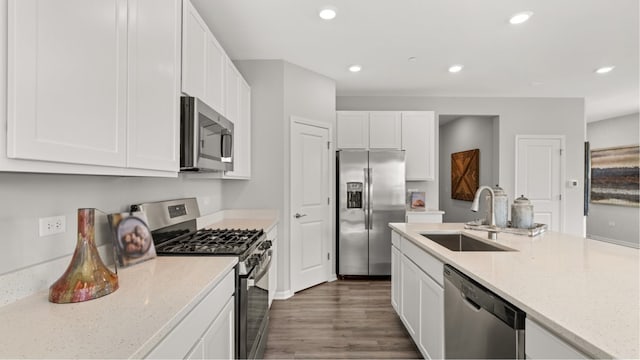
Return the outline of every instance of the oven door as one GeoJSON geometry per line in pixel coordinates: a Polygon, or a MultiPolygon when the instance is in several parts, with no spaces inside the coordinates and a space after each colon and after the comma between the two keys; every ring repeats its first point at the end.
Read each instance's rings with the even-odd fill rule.
{"type": "Polygon", "coordinates": [[[239,358],[253,359],[262,358],[264,353],[267,339],[268,315],[269,274],[271,263],[271,251],[268,250],[261,264],[254,267],[252,271],[245,277],[241,277],[240,298],[240,322],[239,327],[240,331],[239,348],[239,358]]]}

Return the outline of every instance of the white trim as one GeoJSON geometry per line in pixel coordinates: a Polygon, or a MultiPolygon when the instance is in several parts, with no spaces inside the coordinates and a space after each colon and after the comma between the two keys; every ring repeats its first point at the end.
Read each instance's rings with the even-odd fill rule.
{"type": "Polygon", "coordinates": [[[561,152],[560,161],[560,179],[559,190],[561,198],[560,203],[560,221],[559,232],[563,232],[565,228],[566,194],[565,184],[566,182],[566,154],[565,135],[515,135],[515,158],[514,160],[515,164],[514,168],[515,172],[514,177],[514,196],[518,196],[520,192],[518,188],[518,158],[519,154],[518,145],[520,140],[525,139],[556,139],[560,140],[560,148],[561,152]]]}
{"type": "Polygon", "coordinates": [[[334,273],[332,273],[329,278],[328,281],[329,282],[337,281],[338,279],[336,274],[334,273]]]}
{"type": "Polygon", "coordinates": [[[276,291],[274,295],[274,300],[285,300],[290,298],[295,294],[290,290],[286,290],[282,291],[276,291]]]}
{"type": "Polygon", "coordinates": [[[606,242],[618,245],[623,246],[639,249],[640,249],[640,244],[636,243],[633,243],[615,239],[613,239],[601,236],[587,234],[586,238],[589,239],[593,240],[606,242]]]}
{"type": "MultiPolygon", "coordinates": [[[[330,229],[327,229],[328,235],[325,244],[325,248],[330,254],[329,259],[325,259],[325,268],[326,272],[325,281],[329,281],[332,271],[331,261],[334,261],[335,255],[332,246],[332,235],[335,231],[332,209],[334,196],[332,194],[332,184],[335,177],[333,164],[331,155],[334,149],[332,124],[309,119],[297,116],[291,116],[289,127],[289,202],[288,207],[290,212],[293,212],[292,202],[291,185],[293,182],[293,174],[292,170],[293,156],[292,150],[293,146],[293,125],[296,123],[304,125],[311,126],[327,130],[328,136],[329,146],[327,150],[327,166],[328,168],[327,195],[330,199],[330,203],[326,205],[326,210],[330,229]]],[[[294,223],[289,220],[289,232],[290,236],[289,251],[289,267],[290,289],[288,290],[293,296],[294,281],[293,262],[293,254],[291,250],[291,234],[293,234],[293,229],[294,223]]],[[[285,214],[286,217],[291,214],[285,214]]]]}

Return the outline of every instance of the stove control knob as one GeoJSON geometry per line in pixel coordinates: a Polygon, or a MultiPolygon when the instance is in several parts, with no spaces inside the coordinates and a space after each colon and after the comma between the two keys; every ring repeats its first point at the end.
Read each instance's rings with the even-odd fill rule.
{"type": "Polygon", "coordinates": [[[261,250],[265,250],[271,248],[272,246],[272,241],[270,240],[265,240],[260,246],[260,248],[261,250]]]}
{"type": "Polygon", "coordinates": [[[259,257],[256,255],[252,255],[248,258],[247,258],[246,262],[249,267],[252,267],[258,265],[260,261],[259,257]]]}

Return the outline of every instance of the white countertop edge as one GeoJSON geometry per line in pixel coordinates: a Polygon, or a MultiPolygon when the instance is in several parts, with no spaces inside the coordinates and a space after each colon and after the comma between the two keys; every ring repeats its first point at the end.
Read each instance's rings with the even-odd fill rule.
{"type": "MultiPolygon", "coordinates": [[[[403,223],[395,224],[390,222],[389,226],[393,229],[404,235],[407,239],[444,263],[451,265],[490,290],[494,292],[521,309],[526,313],[528,317],[534,320],[550,331],[566,341],[580,351],[595,358],[615,358],[617,357],[596,346],[555,321],[545,316],[541,313],[492,284],[479,277],[464,265],[429,248],[425,243],[415,240],[412,233],[404,230],[396,225],[406,225],[403,223]]],[[[433,233],[465,233],[477,238],[482,239],[486,236],[486,232],[464,229],[463,224],[453,223],[447,224],[438,224],[448,227],[444,229],[424,230],[433,233]]]]}
{"type": "Polygon", "coordinates": [[[160,343],[175,327],[178,324],[205,298],[207,294],[217,286],[220,282],[237,263],[237,258],[233,257],[230,257],[231,262],[220,272],[204,287],[200,291],[190,302],[179,311],[166,323],[159,329],[133,354],[128,358],[133,359],[142,359],[160,343]]]}

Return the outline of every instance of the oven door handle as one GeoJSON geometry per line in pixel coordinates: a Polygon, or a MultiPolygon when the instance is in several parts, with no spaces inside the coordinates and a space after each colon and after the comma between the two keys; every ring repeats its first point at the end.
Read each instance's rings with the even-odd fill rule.
{"type": "Polygon", "coordinates": [[[258,282],[268,273],[270,266],[272,258],[273,257],[269,256],[269,259],[266,265],[262,266],[262,269],[260,273],[253,278],[255,279],[254,282],[256,283],[258,282]]]}

